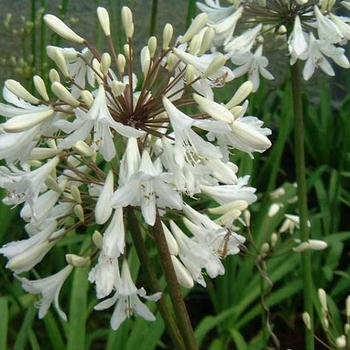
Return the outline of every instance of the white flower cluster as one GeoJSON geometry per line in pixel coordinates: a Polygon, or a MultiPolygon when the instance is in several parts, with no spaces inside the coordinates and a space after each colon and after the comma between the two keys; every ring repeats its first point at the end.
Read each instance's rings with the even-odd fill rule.
{"type": "Polygon", "coordinates": [[[246,238],[236,233],[238,227],[235,223],[249,204],[256,200],[255,189],[248,186],[249,176],[237,177],[238,167],[228,159],[232,149],[249,153],[265,151],[271,144],[267,137],[270,132],[257,117],[245,116],[252,87],[250,82],[244,83],[226,104],[214,101],[213,89],[233,79],[232,71],[225,66],[226,58],[218,52],[206,53],[212,45],[211,28],[205,26],[207,15],[202,14],[197,17],[184,35],[179,37],[171,47],[172,27],[168,23],[164,29],[162,46],[158,48],[156,37],[149,38],[148,45],[141,50],[141,80],[134,72],[132,39],[134,26],[130,9],[125,7],[121,10],[127,41],[123,54],[115,52],[111,35],[108,12],[100,6],[96,12],[110,47],[110,53],[102,53],[53,15],[45,15],[44,20],[51,29],[64,38],[82,46],[82,50],[48,46],[47,53],[60,70],[50,70],[50,92],[40,76],[33,77],[36,97],[15,80],[6,80],[3,94],[6,103],[0,103],[0,115],[7,118],[0,126],[0,157],[5,165],[0,166],[0,185],[8,193],[2,202],[12,206],[23,205],[20,212],[29,238],[4,245],[0,250],[8,259],[7,267],[14,272],[26,291],[42,295],[39,316],[43,318],[52,301],[62,317],[66,317],[58,304],[58,293],[73,267],[86,266],[96,261],[88,279],[95,284],[97,299],[104,299],[94,308],[100,310],[116,305],[111,324],[114,329],[135,312],[147,320],[154,320],[154,316],[138,297],[159,300],[160,292],[148,297],[143,288],[137,289],[131,278],[127,261],[128,214],[131,209],[145,230],[161,221],[179,283],[189,288],[196,282],[204,286],[203,269],[212,278],[225,272],[221,258],[238,253],[246,238]],[[91,227],[91,247],[82,255],[66,254],[67,267],[53,276],[34,281],[16,275],[36,267],[57,242],[79,227],[91,227]],[[200,213],[189,206],[195,197],[199,203],[204,195],[218,205],[200,213]]]}
{"type": "Polygon", "coordinates": [[[322,0],[268,0],[230,1],[233,5],[225,7],[221,6],[219,0],[205,0],[205,4],[197,3],[198,8],[209,16],[207,23],[213,30],[213,41],[216,46],[222,46],[226,57],[230,59],[236,67],[233,71],[236,78],[247,73],[254,86],[253,91],[257,91],[260,81],[260,75],[269,80],[273,79],[273,75],[267,70],[268,60],[263,54],[264,37],[272,33],[283,39],[292,65],[298,60],[305,61],[303,76],[305,80],[309,80],[317,67],[330,76],[334,77],[335,73],[329,61],[329,58],[342,68],[349,68],[350,64],[342,47],[350,37],[350,17],[333,14],[334,10],[342,8],[350,10],[350,1],[322,0]]]}

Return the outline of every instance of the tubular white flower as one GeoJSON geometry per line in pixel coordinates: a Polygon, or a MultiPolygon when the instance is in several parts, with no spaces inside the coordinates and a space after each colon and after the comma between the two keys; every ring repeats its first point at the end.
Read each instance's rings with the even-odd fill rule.
{"type": "Polygon", "coordinates": [[[32,294],[41,294],[41,299],[36,305],[39,309],[39,318],[42,319],[46,314],[51,304],[54,303],[54,306],[57,311],[59,315],[63,320],[67,321],[67,317],[60,307],[58,299],[60,291],[65,281],[73,270],[73,266],[68,265],[59,272],[51,276],[42,279],[36,280],[28,280],[27,278],[23,278],[16,275],[15,276],[22,284],[23,289],[32,294]]]}
{"type": "Polygon", "coordinates": [[[0,249],[0,254],[3,254],[8,260],[6,267],[18,274],[29,270],[41,261],[56,242],[53,240],[48,240],[53,234],[57,226],[57,221],[52,221],[44,230],[25,240],[17,241],[6,244],[0,249]]]}
{"type": "Polygon", "coordinates": [[[139,298],[139,296],[148,300],[156,301],[160,299],[162,293],[156,293],[152,295],[148,296],[143,288],[137,289],[132,280],[126,259],[123,264],[120,281],[117,286],[117,291],[114,296],[103,301],[94,307],[95,310],[102,310],[110,307],[116,304],[116,306],[111,319],[111,325],[112,329],[117,330],[122,323],[128,318],[132,316],[134,312],[143,318],[148,321],[156,321],[154,316],[145,304],[143,304],[139,298]]]}

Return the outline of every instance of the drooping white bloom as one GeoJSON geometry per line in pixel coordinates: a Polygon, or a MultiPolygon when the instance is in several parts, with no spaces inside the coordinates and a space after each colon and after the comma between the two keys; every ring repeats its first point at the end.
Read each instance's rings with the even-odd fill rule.
{"type": "Polygon", "coordinates": [[[66,321],[67,317],[60,307],[59,302],[59,294],[62,287],[65,281],[73,270],[73,266],[69,265],[63,269],[59,272],[55,274],[45,278],[36,280],[29,280],[26,278],[20,277],[16,275],[15,276],[22,284],[23,289],[32,294],[41,294],[41,299],[36,305],[39,309],[39,318],[42,319],[46,314],[51,304],[54,303],[55,308],[62,319],[66,321]]]}
{"type": "Polygon", "coordinates": [[[34,211],[34,206],[44,183],[48,177],[54,170],[59,162],[59,158],[55,157],[50,160],[39,168],[32,171],[19,171],[15,173],[4,167],[0,167],[0,177],[3,177],[3,186],[8,193],[4,203],[15,205],[25,202],[27,202],[34,211]]]}
{"type": "Polygon", "coordinates": [[[147,297],[146,292],[143,288],[137,289],[131,277],[128,264],[125,260],[123,263],[120,282],[115,286],[117,290],[113,297],[105,300],[95,306],[95,310],[104,310],[116,304],[116,306],[111,319],[111,325],[112,329],[117,330],[124,321],[135,313],[148,321],[155,321],[155,317],[151,312],[146,305],[142,303],[139,297],[149,300],[156,301],[160,299],[162,293],[156,293],[147,297]]]}
{"type": "Polygon", "coordinates": [[[156,209],[156,203],[160,202],[169,208],[182,209],[182,200],[180,194],[163,180],[161,169],[154,166],[147,151],[143,151],[142,157],[139,171],[131,176],[128,183],[123,186],[118,188],[111,198],[110,205],[115,208],[120,207],[125,207],[129,205],[140,205],[144,219],[149,225],[153,226],[155,222],[157,210],[156,209]]]}
{"type": "Polygon", "coordinates": [[[47,226],[38,233],[29,238],[24,240],[11,242],[4,245],[0,250],[0,254],[3,254],[8,260],[6,267],[18,274],[29,270],[41,261],[48,252],[56,243],[54,236],[59,236],[62,230],[58,231],[54,234],[57,227],[57,221],[51,221],[47,226]]]}
{"type": "Polygon", "coordinates": [[[269,80],[273,80],[274,78],[273,76],[266,68],[268,64],[268,60],[264,55],[263,57],[262,52],[263,48],[261,44],[254,53],[247,52],[245,56],[241,56],[240,58],[236,58],[232,57],[231,59],[235,65],[239,65],[239,67],[234,69],[233,72],[236,78],[248,73],[248,78],[253,84],[253,92],[256,92],[260,84],[260,75],[262,75],[265,79],[269,80]]]}

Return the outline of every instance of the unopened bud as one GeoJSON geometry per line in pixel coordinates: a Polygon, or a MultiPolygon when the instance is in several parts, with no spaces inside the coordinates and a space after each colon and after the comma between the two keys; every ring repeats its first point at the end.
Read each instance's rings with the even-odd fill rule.
{"type": "Polygon", "coordinates": [[[217,72],[217,71],[223,67],[227,60],[225,56],[221,54],[220,55],[216,55],[209,65],[208,67],[202,75],[201,78],[205,79],[217,72]]]}
{"type": "Polygon", "coordinates": [[[190,84],[194,79],[195,74],[196,70],[191,64],[187,64],[186,68],[185,73],[186,84],[190,84]]]}
{"type": "Polygon", "coordinates": [[[37,75],[36,74],[33,78],[33,81],[35,88],[42,98],[47,102],[49,101],[49,97],[46,88],[45,83],[41,77],[37,75]]]}
{"type": "Polygon", "coordinates": [[[261,247],[260,252],[263,254],[267,253],[269,251],[270,247],[269,243],[263,243],[261,247]]]}
{"type": "Polygon", "coordinates": [[[83,141],[79,140],[73,145],[72,149],[79,154],[85,157],[90,157],[92,156],[94,152],[92,148],[86,143],[83,141]]]}
{"type": "Polygon", "coordinates": [[[103,237],[101,233],[99,231],[95,230],[92,236],[92,240],[95,245],[98,249],[102,249],[103,243],[103,237]]]}
{"type": "Polygon", "coordinates": [[[133,18],[131,10],[126,6],[123,6],[122,9],[122,20],[126,35],[126,36],[128,39],[132,38],[134,30],[133,18]]]}
{"type": "Polygon", "coordinates": [[[77,186],[72,185],[70,189],[71,189],[71,194],[74,199],[77,202],[75,203],[81,204],[82,202],[80,192],[77,186]]]}
{"type": "Polygon", "coordinates": [[[278,236],[274,231],[271,235],[270,239],[270,243],[273,248],[276,244],[278,239],[278,236]]]}
{"type": "Polygon", "coordinates": [[[177,243],[174,237],[171,233],[170,231],[164,223],[162,221],[162,226],[163,230],[167,243],[169,251],[170,254],[176,256],[174,255],[178,255],[179,251],[179,248],[177,243]]]}
{"type": "Polygon", "coordinates": [[[169,46],[171,39],[172,41],[173,33],[173,28],[171,24],[167,23],[164,27],[163,32],[163,44],[162,48],[163,50],[167,50],[169,46]]]}
{"type": "Polygon", "coordinates": [[[278,212],[280,208],[280,205],[276,203],[272,203],[270,207],[268,213],[268,217],[272,217],[276,215],[278,212]]]}
{"type": "Polygon", "coordinates": [[[305,311],[302,315],[302,318],[304,323],[306,327],[310,330],[312,329],[311,324],[311,320],[310,315],[306,312],[305,311]]]}
{"type": "Polygon", "coordinates": [[[206,13],[202,13],[195,17],[195,18],[183,36],[179,39],[179,43],[184,43],[192,39],[192,37],[196,34],[203,28],[207,21],[207,15],[206,13]]]}
{"type": "Polygon", "coordinates": [[[51,85],[51,89],[52,91],[58,98],[74,108],[79,106],[80,104],[80,102],[74,98],[72,94],[60,83],[59,82],[55,82],[51,85]]]}
{"type": "Polygon", "coordinates": [[[76,205],[75,205],[73,210],[74,212],[74,213],[80,221],[80,222],[84,223],[85,219],[84,215],[84,211],[82,205],[78,204],[76,205]]]}
{"type": "Polygon", "coordinates": [[[200,36],[196,34],[192,39],[189,46],[189,53],[192,54],[196,54],[196,53],[199,49],[200,48],[201,40],[199,37],[200,36]]]}
{"type": "Polygon", "coordinates": [[[155,36],[151,36],[148,41],[148,50],[149,48],[150,57],[153,58],[155,54],[157,47],[157,40],[155,36]]]}
{"type": "Polygon", "coordinates": [[[193,280],[189,272],[188,271],[180,261],[173,255],[171,255],[171,259],[173,264],[176,276],[179,283],[181,285],[186,288],[192,288],[194,284],[193,280]]]}
{"type": "Polygon", "coordinates": [[[101,27],[103,31],[106,36],[110,36],[111,35],[110,26],[110,21],[108,12],[105,8],[101,7],[98,7],[97,10],[97,14],[101,27]]]}
{"type": "Polygon", "coordinates": [[[11,92],[20,98],[27,102],[34,104],[39,104],[40,101],[30,93],[17,81],[12,79],[9,79],[5,81],[5,87],[11,92]]]}
{"type": "Polygon", "coordinates": [[[66,60],[62,51],[58,48],[54,46],[47,46],[46,49],[47,55],[55,62],[57,66],[66,78],[69,78],[70,76],[66,62],[66,60]]]}
{"type": "Polygon", "coordinates": [[[346,299],[346,314],[347,318],[350,318],[350,294],[346,299]]]}
{"type": "Polygon", "coordinates": [[[101,61],[100,65],[101,71],[104,76],[107,76],[109,68],[110,68],[111,62],[111,56],[107,53],[103,53],[102,58],[101,56],[101,61]]]}
{"type": "Polygon", "coordinates": [[[113,80],[110,85],[112,90],[113,95],[116,97],[121,96],[125,89],[125,84],[119,81],[115,80],[113,80]]]}
{"type": "Polygon", "coordinates": [[[236,92],[231,99],[226,105],[227,108],[230,109],[233,107],[238,105],[248,97],[251,93],[253,89],[253,83],[250,81],[246,81],[248,82],[243,83],[236,92]]]}
{"type": "Polygon", "coordinates": [[[298,245],[298,246],[293,248],[293,251],[298,252],[296,253],[302,252],[306,250],[310,249],[310,246],[308,242],[303,242],[298,245]]]}
{"type": "Polygon", "coordinates": [[[325,290],[321,288],[319,288],[318,291],[318,297],[320,301],[322,309],[323,312],[327,312],[328,309],[327,304],[327,298],[325,290]]]}
{"type": "Polygon", "coordinates": [[[201,110],[209,115],[213,118],[219,121],[223,121],[227,123],[232,123],[234,120],[232,115],[229,110],[228,110],[223,106],[214,101],[212,101],[206,98],[194,93],[193,97],[195,101],[198,105],[201,110]]]}
{"type": "Polygon", "coordinates": [[[118,54],[117,59],[117,66],[118,70],[121,75],[124,73],[125,69],[126,59],[124,55],[120,54],[118,54]]]}
{"type": "Polygon", "coordinates": [[[213,28],[209,27],[207,28],[206,28],[202,39],[200,48],[198,54],[198,56],[202,56],[205,52],[211,48],[213,39],[215,35],[215,31],[213,28]]]}
{"type": "Polygon", "coordinates": [[[336,338],[336,343],[337,347],[341,349],[345,349],[346,347],[346,339],[345,335],[342,335],[336,338]]]}
{"type": "Polygon", "coordinates": [[[62,37],[68,40],[70,40],[77,43],[83,43],[84,39],[77,34],[71,29],[62,21],[60,19],[53,15],[48,14],[43,17],[43,18],[47,25],[55,32],[62,37]]]}
{"type": "Polygon", "coordinates": [[[85,267],[90,265],[90,259],[86,257],[82,257],[75,254],[66,254],[65,257],[68,264],[75,267],[85,267]]]}
{"type": "Polygon", "coordinates": [[[57,71],[58,70],[52,69],[49,72],[49,78],[51,83],[58,82],[60,82],[60,77],[57,71]]]}
{"type": "Polygon", "coordinates": [[[90,91],[86,90],[82,90],[80,94],[81,99],[84,101],[87,106],[87,107],[91,107],[93,105],[94,99],[94,98],[90,91]]]}

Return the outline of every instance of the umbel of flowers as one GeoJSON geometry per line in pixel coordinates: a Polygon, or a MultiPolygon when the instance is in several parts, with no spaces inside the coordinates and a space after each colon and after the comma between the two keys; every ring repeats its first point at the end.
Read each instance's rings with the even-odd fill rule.
{"type": "MultiPolygon", "coordinates": [[[[244,1],[236,0],[227,1],[232,5],[223,7],[218,0],[204,0],[205,4],[198,1],[197,5],[199,9],[208,15],[207,24],[214,30],[213,41],[215,45],[222,47],[226,57],[230,59],[236,67],[233,71],[236,77],[243,75],[247,73],[254,86],[253,91],[258,90],[260,75],[269,80],[273,79],[273,75],[267,70],[268,60],[263,54],[264,38],[268,35],[276,36],[274,47],[279,46],[283,48],[285,53],[289,55],[291,66],[298,60],[304,61],[303,78],[308,81],[314,73],[316,68],[320,68],[325,74],[332,76],[336,75],[329,60],[344,68],[349,68],[350,64],[342,47],[350,38],[350,18],[342,15],[336,15],[334,12],[350,10],[350,2],[333,0],[248,0],[244,1]]],[[[270,45],[272,40],[266,40],[270,45]]]]}
{"type": "Polygon", "coordinates": [[[32,94],[16,81],[7,79],[3,92],[6,103],[0,103],[0,114],[6,118],[0,126],[0,157],[4,164],[0,168],[0,186],[7,191],[3,203],[12,206],[21,205],[20,215],[25,223],[26,239],[5,244],[0,251],[8,260],[6,267],[12,270],[26,291],[41,295],[39,318],[44,317],[52,302],[62,318],[67,319],[58,302],[60,289],[74,268],[90,266],[89,281],[95,285],[96,295],[100,301],[94,308],[99,311],[116,305],[111,321],[112,328],[116,330],[125,319],[135,313],[152,322],[154,316],[141,299],[159,300],[161,292],[148,296],[144,288],[137,288],[131,277],[127,259],[135,223],[145,239],[157,241],[157,235],[164,233],[168,249],[178,282],[189,289],[195,282],[205,286],[204,273],[211,278],[224,274],[222,258],[239,252],[245,238],[238,233],[241,214],[256,198],[254,188],[248,186],[248,176],[237,177],[238,167],[230,161],[230,153],[240,151],[248,153],[262,152],[271,146],[267,136],[270,132],[257,117],[245,116],[248,105],[247,98],[253,87],[249,81],[241,85],[230,100],[223,103],[215,101],[213,90],[232,80],[235,75],[225,65],[226,57],[219,52],[207,53],[212,45],[213,30],[205,26],[207,15],[202,14],[195,18],[185,34],[174,40],[172,25],[165,25],[161,44],[152,36],[140,53],[140,76],[135,75],[133,39],[134,28],[131,10],[125,6],[122,10],[122,18],[127,40],[123,53],[115,52],[107,10],[99,6],[97,14],[110,50],[102,53],[53,15],[46,15],[44,19],[47,25],[60,36],[74,43],[79,49],[48,46],[47,53],[59,69],[51,69],[49,86],[37,75],[33,79],[36,92],[32,94]],[[30,280],[19,275],[38,265],[55,245],[71,232],[91,235],[89,249],[66,255],[67,267],[53,275],[39,280],[30,280]],[[200,203],[203,198],[211,198],[213,205],[200,212],[194,210],[190,203],[200,203]]]}

